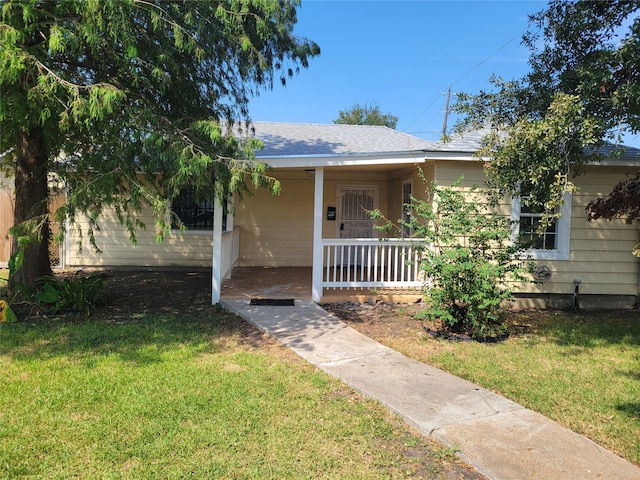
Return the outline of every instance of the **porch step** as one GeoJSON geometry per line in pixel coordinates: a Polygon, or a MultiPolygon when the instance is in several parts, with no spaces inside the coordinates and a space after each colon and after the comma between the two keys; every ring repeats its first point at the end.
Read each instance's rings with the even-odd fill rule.
{"type": "Polygon", "coordinates": [[[325,289],[319,303],[322,304],[349,301],[357,303],[376,303],[380,302],[391,303],[414,303],[422,301],[423,297],[421,291],[402,289],[383,289],[379,290],[369,289],[325,289]]]}

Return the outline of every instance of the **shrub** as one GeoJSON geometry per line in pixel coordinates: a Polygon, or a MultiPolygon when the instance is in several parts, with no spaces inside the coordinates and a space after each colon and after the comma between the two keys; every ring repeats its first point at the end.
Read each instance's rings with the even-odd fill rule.
{"type": "Polygon", "coordinates": [[[36,300],[38,304],[47,308],[53,313],[60,311],[65,311],[84,312],[88,316],[95,307],[105,302],[106,298],[103,288],[104,280],[104,276],[93,273],[87,276],[84,276],[78,272],[72,277],[60,279],[52,276],[43,277],[39,280],[42,282],[42,289],[36,293],[36,300]]]}
{"type": "Polygon", "coordinates": [[[420,239],[418,246],[422,251],[421,269],[425,275],[424,295],[430,306],[419,314],[418,318],[430,320],[438,319],[451,331],[469,333],[474,339],[485,339],[505,334],[507,329],[503,313],[505,303],[513,298],[510,282],[527,280],[525,274],[531,271],[532,264],[517,259],[521,247],[511,244],[511,220],[496,213],[486,202],[480,204],[479,200],[490,198],[475,186],[468,189],[461,189],[462,176],[450,187],[438,187],[434,183],[428,191],[428,202],[411,197],[411,203],[404,206],[409,212],[408,221],[401,221],[402,226],[410,228],[414,238],[420,239]]]}

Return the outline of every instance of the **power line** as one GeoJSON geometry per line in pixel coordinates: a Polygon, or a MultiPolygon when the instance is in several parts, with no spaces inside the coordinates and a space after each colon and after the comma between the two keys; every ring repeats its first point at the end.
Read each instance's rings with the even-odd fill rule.
{"type": "Polygon", "coordinates": [[[517,38],[523,35],[519,33],[512,38],[494,52],[494,53],[487,57],[460,77],[451,83],[453,84],[458,82],[467,76],[496,55],[510,44],[517,38]]]}
{"type": "MultiPolygon", "coordinates": [[[[514,40],[523,34],[518,33],[491,54],[477,64],[455,80],[449,84],[445,112],[445,129],[448,115],[448,101],[450,97],[450,92],[451,86],[465,78],[482,65],[497,55],[501,51],[511,44],[514,40]]],[[[414,119],[407,125],[406,129],[408,129],[422,117],[434,104],[442,95],[442,93],[436,96],[414,119]]],[[[440,112],[436,112],[429,120],[427,123],[431,122],[440,112]]],[[[420,130],[424,129],[425,124],[420,130]]]]}

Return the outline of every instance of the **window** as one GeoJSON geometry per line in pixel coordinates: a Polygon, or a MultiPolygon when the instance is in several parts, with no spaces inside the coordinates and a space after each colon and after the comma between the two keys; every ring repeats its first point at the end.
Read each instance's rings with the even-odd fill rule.
{"type": "Polygon", "coordinates": [[[553,250],[557,248],[557,220],[555,220],[542,232],[538,232],[540,221],[543,215],[542,209],[536,209],[529,206],[521,205],[518,241],[522,244],[537,250],[553,250]]]}
{"type": "Polygon", "coordinates": [[[538,228],[543,212],[522,204],[520,198],[514,198],[512,202],[512,220],[517,222],[511,240],[527,246],[526,254],[534,259],[565,260],[569,259],[571,208],[572,196],[567,192],[564,197],[564,202],[561,208],[561,216],[550,224],[544,232],[538,232],[538,228]]]}
{"type": "MultiPolygon", "coordinates": [[[[172,224],[172,228],[179,229],[179,220],[183,223],[188,230],[194,230],[209,231],[213,229],[214,199],[197,200],[194,188],[184,188],[176,198],[172,202],[171,208],[178,218],[173,217],[172,224]]],[[[223,219],[223,232],[225,229],[225,225],[226,215],[223,219]]]]}
{"type": "MultiPolygon", "coordinates": [[[[411,204],[412,188],[412,182],[413,181],[409,180],[402,183],[402,218],[403,222],[409,222],[411,218],[410,214],[410,210],[407,205],[411,204]]],[[[413,233],[411,228],[406,225],[402,225],[402,238],[410,237],[413,233]]]]}

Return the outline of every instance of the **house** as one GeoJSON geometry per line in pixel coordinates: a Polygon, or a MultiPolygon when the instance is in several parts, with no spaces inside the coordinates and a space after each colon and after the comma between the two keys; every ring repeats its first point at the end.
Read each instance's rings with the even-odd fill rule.
{"type": "MultiPolygon", "coordinates": [[[[174,233],[162,243],[156,243],[154,232],[140,231],[134,246],[114,215],[106,215],[96,236],[101,255],[88,246],[79,250],[73,228],[67,233],[64,252],[65,266],[144,267],[212,267],[212,300],[219,301],[222,280],[231,274],[233,267],[306,267],[312,269],[312,299],[319,302],[330,288],[418,288],[423,282],[417,267],[408,263],[418,255],[407,232],[399,232],[399,238],[380,238],[366,210],[377,208],[393,221],[406,215],[403,206],[411,196],[425,198],[424,184],[417,173],[420,166],[427,180],[446,186],[464,174],[463,186],[482,185],[485,180],[482,165],[475,156],[480,140],[479,134],[470,134],[446,143],[426,141],[385,127],[255,122],[255,134],[266,146],[256,156],[272,167],[272,175],[282,183],[282,193],[275,197],[267,189],[253,189],[252,194],[231,200],[233,207],[224,219],[219,202],[177,202],[189,229],[183,234],[174,233]]],[[[591,199],[607,194],[617,182],[640,167],[640,150],[629,148],[624,156],[588,166],[584,175],[576,178],[577,192],[566,198],[562,216],[553,229],[543,235],[537,249],[528,252],[537,265],[538,284],[524,284],[517,287],[522,306],[569,306],[579,294],[582,306],[633,306],[638,298],[639,284],[638,259],[630,253],[638,239],[638,227],[620,220],[586,223],[585,207],[591,199]]],[[[518,199],[506,199],[500,209],[522,223],[535,223],[535,215],[521,209],[518,199]]],[[[150,212],[143,212],[141,220],[153,226],[150,212]]]]}

